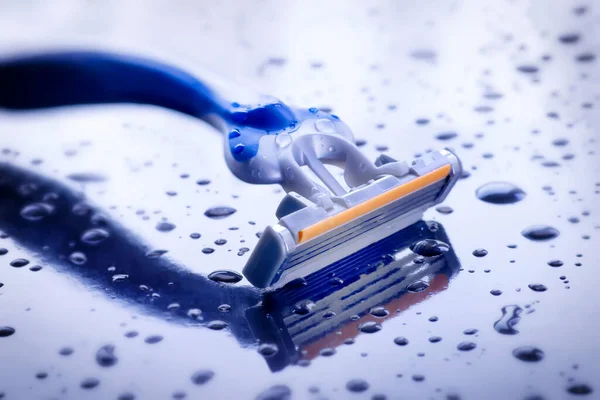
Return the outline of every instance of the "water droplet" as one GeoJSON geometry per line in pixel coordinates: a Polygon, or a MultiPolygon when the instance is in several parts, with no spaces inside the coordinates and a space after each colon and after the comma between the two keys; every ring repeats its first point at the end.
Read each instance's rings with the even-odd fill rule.
{"type": "Polygon", "coordinates": [[[222,313],[226,313],[231,311],[231,305],[227,304],[222,304],[217,307],[218,311],[222,313]]]}
{"type": "Polygon", "coordinates": [[[335,127],[332,121],[328,119],[323,118],[317,120],[314,125],[316,130],[319,132],[326,133],[334,133],[335,131],[335,127]]]}
{"type": "Polygon", "coordinates": [[[285,175],[289,181],[293,180],[295,175],[294,172],[291,167],[287,167],[285,170],[285,175]]]}
{"type": "Polygon", "coordinates": [[[476,348],[476,344],[473,342],[461,342],[457,345],[457,349],[460,351],[471,351],[475,349],[476,348]]]}
{"type": "Polygon", "coordinates": [[[541,361],[544,357],[544,352],[538,348],[531,346],[522,346],[513,350],[512,355],[521,361],[530,362],[537,362],[541,361]]]}
{"type": "Polygon", "coordinates": [[[163,336],[159,335],[150,335],[144,339],[144,342],[148,344],[155,344],[160,342],[163,340],[163,336]]]}
{"type": "Polygon", "coordinates": [[[394,339],[394,343],[399,346],[405,346],[410,342],[404,337],[397,337],[394,339]]]}
{"type": "Polygon", "coordinates": [[[413,374],[412,377],[413,381],[417,382],[421,382],[425,380],[425,376],[421,374],[413,374]]]}
{"type": "Polygon", "coordinates": [[[484,98],[492,100],[496,100],[502,98],[503,96],[503,94],[502,93],[494,92],[488,92],[483,95],[484,98]]]}
{"type": "Polygon", "coordinates": [[[297,289],[303,287],[304,287],[308,284],[305,278],[301,277],[297,278],[296,278],[289,282],[283,286],[287,289],[297,289]]]}
{"type": "Polygon", "coordinates": [[[375,317],[381,318],[385,317],[389,315],[389,311],[383,307],[379,306],[380,307],[375,307],[370,310],[370,314],[374,316],[375,317]]]}
{"type": "Polygon", "coordinates": [[[33,195],[38,189],[38,185],[31,183],[27,183],[20,185],[17,190],[19,194],[23,197],[29,197],[33,195]]]}
{"type": "Polygon", "coordinates": [[[78,265],[82,265],[86,263],[87,262],[87,258],[85,254],[81,252],[74,252],[69,256],[69,260],[74,264],[78,265]]]}
{"type": "Polygon", "coordinates": [[[528,287],[532,290],[536,292],[543,292],[547,290],[547,288],[545,285],[537,283],[532,283],[534,284],[529,284],[528,287]]]}
{"type": "Polygon", "coordinates": [[[476,196],[483,201],[494,204],[510,204],[518,202],[522,200],[526,197],[526,193],[517,186],[507,182],[490,182],[479,187],[476,192],[476,196]]]}
{"type": "Polygon", "coordinates": [[[412,283],[407,286],[407,289],[409,292],[416,293],[424,291],[428,289],[429,285],[427,282],[423,281],[417,281],[412,283]]]}
{"type": "Polygon", "coordinates": [[[191,377],[191,381],[196,385],[203,385],[210,381],[214,376],[216,374],[211,370],[207,369],[203,369],[197,371],[193,373],[191,377]]]}
{"type": "Polygon", "coordinates": [[[128,338],[134,338],[138,336],[140,334],[136,331],[129,331],[125,333],[124,336],[128,338]]]}
{"type": "Polygon", "coordinates": [[[216,282],[227,283],[236,283],[242,280],[243,276],[237,272],[229,270],[218,270],[208,274],[208,278],[216,282]]]}
{"type": "Polygon", "coordinates": [[[447,131],[449,132],[442,132],[438,133],[435,137],[437,137],[435,138],[441,141],[445,141],[453,139],[457,137],[458,136],[457,132],[451,131],[447,131]]]}
{"type": "Polygon", "coordinates": [[[590,63],[596,60],[596,55],[592,53],[588,52],[587,52],[577,55],[575,58],[576,61],[582,63],[590,63]]]}
{"type": "Polygon", "coordinates": [[[227,240],[225,239],[218,239],[214,241],[215,244],[219,246],[221,246],[227,243],[227,240]]]}
{"type": "Polygon", "coordinates": [[[292,391],[288,386],[282,385],[276,385],[269,388],[258,395],[254,400],[291,400],[292,396],[292,391]]]}
{"type": "Polygon", "coordinates": [[[441,337],[437,336],[433,336],[428,339],[429,341],[429,342],[433,343],[437,343],[441,341],[442,339],[441,337]]]}
{"type": "Polygon", "coordinates": [[[474,107],[474,111],[480,113],[488,113],[494,111],[494,108],[490,106],[482,105],[474,107]]]}
{"type": "Polygon", "coordinates": [[[294,306],[293,312],[298,315],[306,315],[312,311],[312,310],[316,305],[315,303],[310,300],[306,300],[296,303],[294,306]]]}
{"type": "Polygon", "coordinates": [[[436,212],[437,211],[441,214],[450,214],[454,211],[453,210],[451,207],[447,206],[440,206],[436,208],[436,212]]]}
{"type": "Polygon", "coordinates": [[[502,291],[498,289],[494,289],[489,292],[494,296],[500,296],[502,293],[502,291]]]}
{"type": "Polygon", "coordinates": [[[571,394],[578,395],[587,395],[592,393],[593,391],[592,387],[586,384],[580,383],[572,383],[574,384],[570,384],[567,388],[567,392],[571,394]]]}
{"type": "Polygon", "coordinates": [[[560,260],[551,260],[547,262],[548,265],[552,267],[560,267],[564,265],[564,263],[560,260]]]}
{"type": "Polygon", "coordinates": [[[417,60],[431,62],[435,62],[437,58],[437,55],[435,51],[428,49],[418,49],[410,52],[410,56],[415,59],[417,60]]]}
{"type": "Polygon", "coordinates": [[[425,239],[415,243],[410,246],[410,249],[415,253],[424,257],[432,257],[442,255],[450,250],[450,246],[446,243],[438,240],[432,239],[425,239]]]}
{"type": "Polygon", "coordinates": [[[210,218],[221,219],[219,218],[224,218],[238,211],[234,208],[226,206],[218,206],[216,207],[212,207],[205,211],[204,215],[210,218]]]}
{"type": "Polygon", "coordinates": [[[554,139],[552,142],[553,145],[559,147],[566,146],[569,142],[569,140],[565,138],[556,138],[558,139],[554,139]]]}
{"type": "Polygon", "coordinates": [[[158,223],[155,228],[159,231],[162,232],[169,232],[175,229],[176,227],[176,225],[172,223],[164,221],[162,221],[158,223]]]}
{"type": "Polygon", "coordinates": [[[201,234],[197,233],[192,233],[188,236],[190,236],[190,238],[195,239],[199,239],[201,236],[201,234]]]}
{"type": "Polygon", "coordinates": [[[474,250],[472,254],[476,257],[485,257],[488,253],[488,251],[482,248],[474,250]]]}
{"type": "Polygon", "coordinates": [[[109,232],[104,229],[100,228],[95,228],[87,230],[83,233],[81,237],[81,241],[87,244],[92,245],[96,245],[100,243],[109,237],[109,232]]]}
{"type": "Polygon", "coordinates": [[[281,133],[276,136],[275,139],[276,144],[281,148],[284,148],[288,146],[292,143],[293,139],[289,134],[285,133],[281,133]]]}
{"type": "Polygon", "coordinates": [[[126,281],[129,277],[129,275],[127,274],[116,274],[112,276],[112,282],[114,283],[118,283],[126,281]]]}
{"type": "Polygon", "coordinates": [[[498,333],[508,335],[514,335],[519,332],[513,327],[520,321],[520,315],[522,310],[519,306],[515,305],[509,305],[502,308],[502,316],[499,320],[495,322],[493,327],[498,333]]]}
{"type": "Polygon", "coordinates": [[[0,338],[4,337],[8,337],[14,334],[15,333],[15,329],[9,326],[0,326],[0,338]]]}
{"type": "Polygon", "coordinates": [[[91,207],[87,204],[83,202],[79,202],[81,203],[77,203],[73,206],[71,211],[74,215],[79,216],[84,216],[88,214],[91,210],[91,207]]]}
{"type": "Polygon", "coordinates": [[[559,35],[558,39],[561,43],[566,44],[573,44],[577,43],[580,39],[581,38],[580,34],[573,32],[563,34],[559,35]]]}
{"type": "Polygon", "coordinates": [[[96,362],[102,367],[110,367],[114,365],[119,361],[115,354],[115,345],[105,345],[100,348],[97,352],[95,356],[96,362]]]}
{"type": "Polygon", "coordinates": [[[339,286],[343,285],[344,281],[340,278],[338,277],[334,277],[330,279],[330,283],[335,286],[339,286]]]}
{"type": "Polygon", "coordinates": [[[363,392],[369,389],[369,385],[367,381],[366,381],[362,379],[356,378],[350,380],[346,383],[346,387],[348,391],[358,393],[363,392]]]}
{"type": "Polygon", "coordinates": [[[361,147],[365,146],[367,143],[367,141],[363,139],[357,139],[355,142],[356,146],[361,147]]]}
{"type": "Polygon", "coordinates": [[[371,334],[371,333],[375,333],[381,330],[383,326],[373,321],[366,321],[368,322],[361,323],[358,327],[358,328],[361,332],[371,334]]]}
{"type": "Polygon", "coordinates": [[[205,186],[210,184],[211,182],[210,180],[206,179],[200,179],[196,181],[196,184],[201,186],[205,186]]]}
{"type": "Polygon", "coordinates": [[[541,163],[542,166],[550,168],[559,167],[560,165],[561,164],[557,162],[552,160],[546,160],[541,163]]]}
{"type": "Polygon", "coordinates": [[[478,333],[478,329],[472,328],[471,328],[463,331],[463,334],[468,335],[473,335],[478,333]]]}
{"type": "Polygon", "coordinates": [[[556,229],[550,226],[546,225],[535,225],[527,228],[522,231],[521,234],[528,239],[536,241],[542,241],[554,239],[560,235],[560,232],[556,229]]]}
{"type": "Polygon", "coordinates": [[[90,219],[90,222],[94,225],[106,225],[108,220],[107,216],[103,214],[98,212],[99,213],[94,213],[90,219]]]}
{"type": "Polygon", "coordinates": [[[238,154],[242,153],[245,148],[245,145],[241,143],[237,143],[232,149],[232,153],[237,154],[238,154]]]}
{"type": "Polygon", "coordinates": [[[8,253],[8,249],[4,248],[0,248],[0,256],[6,255],[8,253]]]}
{"type": "Polygon", "coordinates": [[[265,357],[270,357],[275,355],[279,350],[277,345],[275,344],[268,343],[264,343],[260,345],[259,345],[257,351],[258,349],[259,355],[260,354],[265,357]]]}
{"type": "Polygon", "coordinates": [[[64,347],[59,350],[59,355],[64,356],[70,356],[74,352],[73,348],[69,347],[64,347]]]}
{"type": "Polygon", "coordinates": [[[517,69],[520,72],[527,74],[533,74],[538,72],[539,70],[540,69],[536,66],[530,65],[521,65],[523,66],[518,66],[517,69]]]}
{"type": "Polygon", "coordinates": [[[54,208],[51,204],[39,202],[40,203],[34,203],[24,206],[20,213],[21,217],[27,220],[32,221],[38,221],[43,219],[49,216],[54,213],[54,208]]]}
{"type": "Polygon", "coordinates": [[[118,396],[117,400],[135,400],[135,396],[133,393],[125,392],[126,393],[122,393],[118,396]]]}
{"type": "Polygon", "coordinates": [[[226,322],[218,320],[212,320],[214,321],[210,321],[207,325],[208,328],[212,330],[222,330],[226,328],[227,328],[228,324],[226,322]]]}
{"type": "Polygon", "coordinates": [[[17,268],[20,268],[25,266],[29,264],[29,260],[21,258],[18,258],[10,262],[10,266],[17,268]]]}
{"type": "Polygon", "coordinates": [[[167,250],[155,249],[157,250],[152,250],[146,253],[146,256],[149,258],[157,258],[167,253],[169,251],[167,250]]]}
{"type": "Polygon", "coordinates": [[[47,372],[41,371],[42,372],[37,372],[35,376],[38,379],[43,380],[41,379],[46,379],[48,377],[48,373],[47,372]]]}
{"type": "Polygon", "coordinates": [[[74,173],[72,174],[67,175],[67,178],[76,182],[83,183],[93,183],[102,182],[108,179],[104,176],[100,174],[96,173],[74,173]]]}
{"type": "Polygon", "coordinates": [[[212,248],[207,247],[202,249],[202,253],[206,254],[210,254],[214,253],[215,250],[212,248]]]}
{"type": "Polygon", "coordinates": [[[83,380],[80,385],[82,389],[92,389],[99,385],[100,381],[96,378],[87,378],[83,380]]]}

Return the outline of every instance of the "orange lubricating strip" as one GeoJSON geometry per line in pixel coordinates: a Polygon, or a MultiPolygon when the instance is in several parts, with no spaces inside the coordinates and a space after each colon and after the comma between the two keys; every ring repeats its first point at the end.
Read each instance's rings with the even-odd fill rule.
{"type": "Polygon", "coordinates": [[[298,244],[309,240],[345,223],[360,217],[375,209],[379,208],[386,205],[399,198],[409,194],[444,178],[448,176],[452,166],[448,164],[417,178],[405,183],[375,197],[316,223],[302,230],[298,234],[298,244]]]}

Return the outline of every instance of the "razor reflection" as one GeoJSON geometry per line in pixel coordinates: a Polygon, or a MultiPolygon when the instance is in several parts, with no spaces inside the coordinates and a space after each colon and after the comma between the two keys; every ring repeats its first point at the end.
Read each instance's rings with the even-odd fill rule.
{"type": "Polygon", "coordinates": [[[341,260],[309,276],[305,280],[295,281],[278,290],[266,293],[262,305],[250,308],[245,312],[250,328],[260,343],[276,344],[279,349],[277,353],[265,358],[271,371],[278,371],[291,364],[305,363],[315,358],[325,349],[333,349],[356,337],[365,326],[384,323],[411,307],[446,289],[451,279],[460,269],[459,261],[451,247],[444,252],[432,257],[423,257],[410,250],[411,246],[420,241],[430,239],[450,243],[444,229],[439,223],[420,221],[397,233],[364,249],[359,253],[341,260]],[[384,307],[377,312],[369,313],[375,307],[384,307]]]}

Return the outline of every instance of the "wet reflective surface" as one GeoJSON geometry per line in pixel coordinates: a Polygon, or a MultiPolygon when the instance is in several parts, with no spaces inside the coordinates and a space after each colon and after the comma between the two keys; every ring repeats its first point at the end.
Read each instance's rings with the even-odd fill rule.
{"type": "Polygon", "coordinates": [[[2,1],[0,48],[3,54],[46,46],[88,46],[135,52],[173,62],[203,76],[207,70],[296,104],[332,110],[351,126],[371,160],[382,152],[405,159],[435,148],[451,146],[463,160],[465,174],[443,205],[426,213],[425,220],[394,239],[377,260],[371,260],[361,269],[290,283],[282,292],[261,294],[238,276],[263,227],[275,221],[274,211],[283,194],[277,187],[253,186],[237,181],[228,171],[222,156],[222,138],[203,122],[157,108],[128,105],[83,107],[20,113],[0,112],[0,393],[7,399],[109,399],[230,398],[293,399],[348,398],[520,399],[593,398],[600,392],[597,282],[600,182],[598,147],[600,92],[600,7],[590,2],[428,2],[405,6],[392,2],[352,3],[196,3],[140,5],[66,1],[55,4],[2,1]]]}

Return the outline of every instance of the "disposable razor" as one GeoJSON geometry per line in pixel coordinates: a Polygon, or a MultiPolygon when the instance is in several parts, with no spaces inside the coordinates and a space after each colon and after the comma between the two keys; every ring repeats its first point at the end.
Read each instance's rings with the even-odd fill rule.
{"type": "Polygon", "coordinates": [[[265,229],[242,272],[251,284],[259,288],[280,287],[293,280],[308,276],[417,222],[428,208],[443,201],[461,174],[461,165],[457,156],[448,150],[433,151],[411,161],[398,161],[382,153],[373,163],[357,147],[351,129],[336,116],[316,108],[293,108],[274,98],[263,96],[253,103],[233,101],[192,75],[178,68],[143,58],[98,52],[63,52],[25,55],[0,60],[0,107],[15,109],[28,109],[81,104],[110,103],[140,103],[161,106],[205,120],[224,133],[225,158],[232,173],[241,180],[255,184],[279,184],[287,193],[276,211],[277,223],[265,229]],[[343,168],[343,179],[339,179],[328,169],[329,165],[343,168]]]}

